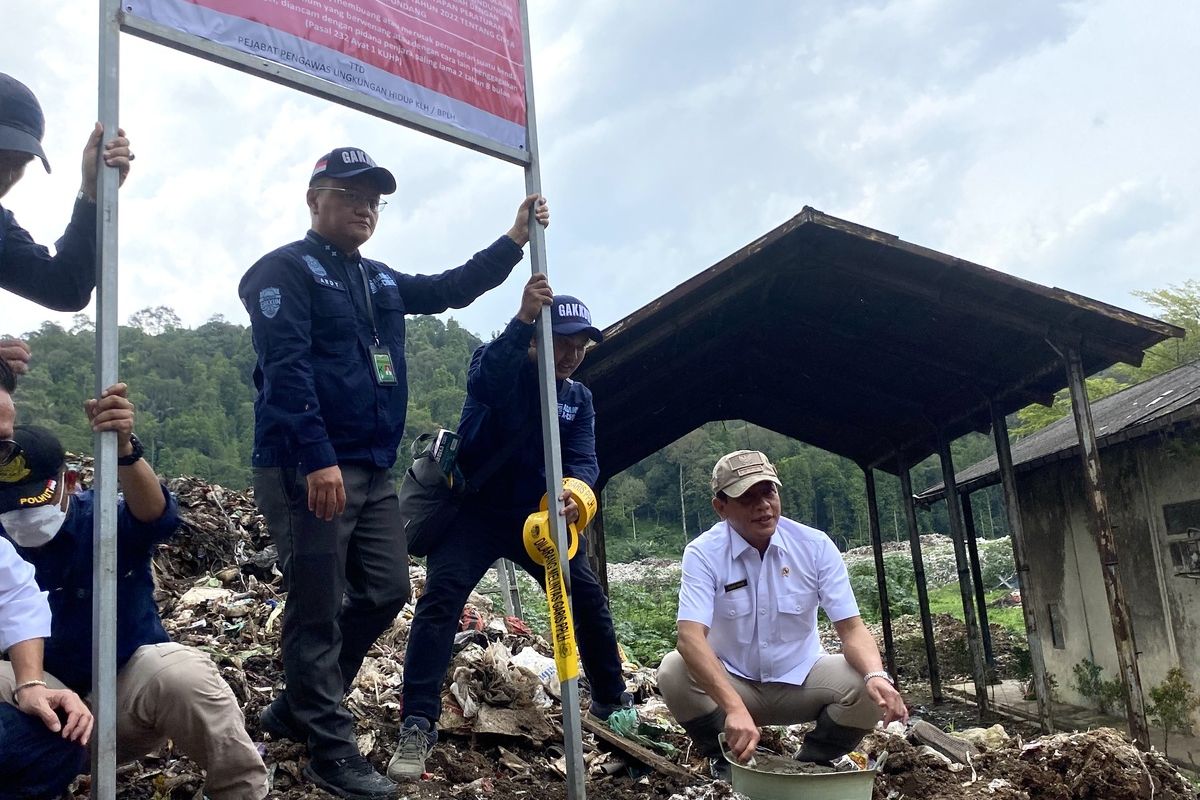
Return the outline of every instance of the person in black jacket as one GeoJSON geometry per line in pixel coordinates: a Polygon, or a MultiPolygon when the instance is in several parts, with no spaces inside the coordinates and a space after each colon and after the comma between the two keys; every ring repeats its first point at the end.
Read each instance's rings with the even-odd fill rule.
{"type": "MultiPolygon", "coordinates": [[[[82,181],[70,222],[63,236],[56,244],[57,255],[53,256],[17,223],[12,212],[0,205],[0,287],[53,310],[78,312],[89,303],[96,278],[96,213],[97,155],[103,135],[103,127],[97,122],[84,148],[82,163],[82,181]]],[[[36,156],[49,174],[50,165],[41,144],[45,128],[44,115],[36,97],[25,85],[8,75],[0,72],[0,200],[23,176],[27,166],[36,156]]],[[[120,170],[120,183],[125,181],[133,156],[123,130],[118,130],[118,136],[104,144],[104,163],[120,170]]],[[[29,352],[23,341],[0,337],[0,355],[18,375],[27,371],[29,352]]]]}
{"type": "MultiPolygon", "coordinates": [[[[552,294],[545,275],[537,274],[526,284],[519,311],[497,338],[475,351],[468,372],[468,391],[459,426],[461,440],[458,462],[470,486],[471,475],[495,453],[512,452],[501,467],[467,493],[461,511],[441,542],[428,554],[425,590],[418,600],[406,647],[402,704],[404,716],[397,746],[387,772],[395,780],[420,778],[431,746],[436,742],[442,684],[449,664],[454,634],[469,593],[497,559],[508,558],[541,580],[545,572],[526,552],[523,542],[524,520],[538,508],[546,488],[536,348],[535,322],[543,305],[551,305],[554,355],[563,475],[594,486],[599,476],[594,429],[595,416],[590,389],[570,377],[582,362],[588,342],[602,340],[586,306],[574,297],[552,294]]],[[[604,591],[588,563],[584,546],[569,560],[572,610],[579,650],[592,693],[591,713],[602,719],[633,702],[625,687],[612,619],[604,591]]],[[[571,499],[562,511],[569,525],[579,517],[579,510],[571,499]]]]}
{"type": "Polygon", "coordinates": [[[465,306],[506,279],[528,240],[531,208],[541,225],[549,224],[549,209],[537,194],[525,198],[509,231],[463,265],[436,275],[405,275],[360,254],[373,232],[388,194],[396,190],[395,178],[359,148],[338,148],[317,160],[306,196],[313,227],[303,239],[269,253],[252,266],[240,282],[239,295],[249,313],[257,359],[253,460],[255,496],[276,545],[288,597],[283,616],[282,651],[287,687],[259,717],[264,730],[274,736],[307,742],[312,759],[304,771],[311,780],[339,797],[393,797],[397,788],[362,757],[355,742],[353,717],[341,703],[369,648],[408,600],[408,559],[391,468],[403,433],[407,403],[404,345],[406,314],[432,314],[465,306]]]}

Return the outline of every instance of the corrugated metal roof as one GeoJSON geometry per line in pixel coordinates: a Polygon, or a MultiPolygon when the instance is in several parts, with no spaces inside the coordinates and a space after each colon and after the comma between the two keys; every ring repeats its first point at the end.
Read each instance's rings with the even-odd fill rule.
{"type": "MultiPolygon", "coordinates": [[[[1091,408],[1099,447],[1103,448],[1122,442],[1146,436],[1188,420],[1200,420],[1200,360],[1167,372],[1092,403],[1091,408]]],[[[1011,447],[1015,472],[1024,472],[1048,462],[1078,456],[1078,438],[1073,416],[1069,415],[1014,443],[1011,447]]],[[[968,491],[999,483],[998,463],[994,455],[956,473],[956,480],[960,491],[968,491]]],[[[945,485],[940,483],[917,495],[920,502],[927,503],[942,499],[945,485]]]]}
{"type": "Polygon", "coordinates": [[[867,465],[897,472],[897,455],[912,465],[934,452],[939,428],[951,439],[990,426],[990,402],[1007,414],[1034,402],[1048,402],[1065,384],[1065,370],[1050,342],[1079,349],[1088,375],[1121,361],[1138,364],[1146,347],[1183,332],[1177,327],[1063,290],[1047,287],[903,241],[897,237],[805,208],[799,215],[608,328],[603,343],[592,348],[578,375],[594,392],[597,412],[597,446],[603,481],[708,421],[741,418],[867,465]]]}

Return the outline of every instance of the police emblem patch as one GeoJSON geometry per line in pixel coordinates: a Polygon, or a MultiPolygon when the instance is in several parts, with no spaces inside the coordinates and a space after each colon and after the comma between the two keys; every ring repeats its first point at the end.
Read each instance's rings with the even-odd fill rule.
{"type": "Polygon", "coordinates": [[[280,309],[281,303],[281,292],[279,288],[273,287],[266,287],[259,292],[259,303],[262,313],[269,319],[274,318],[280,309]]]}
{"type": "Polygon", "coordinates": [[[319,261],[314,257],[310,255],[304,255],[303,260],[310,271],[317,277],[327,277],[327,271],[319,261]]]}

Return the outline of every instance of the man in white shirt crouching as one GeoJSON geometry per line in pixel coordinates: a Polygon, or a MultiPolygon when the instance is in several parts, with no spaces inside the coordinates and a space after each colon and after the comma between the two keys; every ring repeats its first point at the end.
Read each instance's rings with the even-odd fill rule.
{"type": "Polygon", "coordinates": [[[673,715],[691,736],[699,752],[713,759],[714,775],[725,777],[716,735],[724,731],[729,751],[742,763],[750,759],[760,739],[759,726],[817,721],[795,757],[801,761],[828,763],[854,749],[878,721],[907,720],[908,710],[890,675],[883,669],[877,644],[862,621],[841,555],[827,534],[781,516],[780,483],[775,468],[762,452],[740,450],[719,459],[712,476],[713,506],[722,521],[691,542],[684,552],[679,600],[677,649],[664,658],[658,670],[659,689],[673,715]],[[817,632],[817,607],[825,610],[841,639],[842,655],[825,654],[817,632]]]}

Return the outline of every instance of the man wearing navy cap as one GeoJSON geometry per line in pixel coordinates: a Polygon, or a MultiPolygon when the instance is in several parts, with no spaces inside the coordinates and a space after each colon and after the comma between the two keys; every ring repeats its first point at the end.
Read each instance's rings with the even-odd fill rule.
{"type": "Polygon", "coordinates": [[[408,275],[361,256],[360,249],[372,236],[387,196],[397,189],[394,176],[359,148],[341,147],[317,160],[306,195],[312,226],[306,237],[263,256],[243,277],[238,292],[250,316],[255,349],[256,421],[252,458],[256,499],[275,542],[288,596],[283,616],[282,651],[287,687],[259,718],[269,734],[307,742],[312,759],[304,773],[321,787],[343,798],[394,797],[397,786],[374,770],[357,749],[353,718],[342,702],[369,648],[408,600],[408,558],[391,471],[404,428],[408,400],[404,350],[405,314],[432,314],[463,307],[507,278],[528,240],[531,209],[541,225],[549,224],[549,209],[537,194],[524,199],[508,232],[461,266],[436,275],[408,275]]]}
{"type": "MultiPolygon", "coordinates": [[[[470,487],[460,513],[442,541],[428,554],[425,590],[418,600],[406,647],[402,706],[404,715],[397,748],[387,770],[390,778],[419,779],[432,745],[436,742],[442,684],[449,664],[454,634],[467,596],[495,561],[506,557],[542,581],[545,570],[531,559],[523,545],[523,522],[538,507],[546,486],[540,418],[540,388],[536,358],[535,322],[543,306],[551,305],[554,354],[563,475],[594,486],[600,472],[595,452],[594,413],[590,389],[570,378],[582,362],[588,344],[603,339],[586,306],[573,296],[553,295],[545,275],[537,274],[526,285],[518,313],[496,339],[474,351],[468,373],[468,390],[458,431],[462,439],[457,461],[470,487]],[[496,453],[511,453],[481,486],[471,485],[471,476],[496,453]]],[[[619,708],[633,705],[625,688],[613,625],[606,597],[581,546],[569,563],[575,633],[592,696],[591,713],[604,720],[619,708]]],[[[580,516],[575,503],[569,499],[563,512],[569,524],[580,516]]]]}
{"type": "MultiPolygon", "coordinates": [[[[208,654],[169,640],[158,613],[150,561],[159,544],[169,539],[179,527],[178,504],[142,457],[142,447],[133,434],[134,409],[124,384],[117,384],[84,405],[92,430],[117,433],[118,479],[123,493],[116,506],[117,563],[116,682],[117,762],[128,761],[153,751],[168,740],[205,769],[205,795],[213,800],[259,800],[268,794],[268,775],[260,755],[247,734],[238,701],[208,654]]],[[[47,592],[51,614],[50,636],[45,645],[45,682],[51,689],[89,692],[92,681],[92,600],[94,491],[75,491],[76,474],[66,466],[63,446],[49,429],[25,425],[16,427],[12,436],[17,452],[0,472],[0,533],[35,570],[38,585],[47,592]]],[[[8,697],[24,683],[7,664],[0,664],[0,697],[8,697]]]]}
{"type": "MultiPolygon", "coordinates": [[[[84,148],[82,163],[82,181],[70,222],[63,236],[56,244],[57,254],[53,256],[18,225],[12,212],[0,205],[0,287],[39,304],[58,311],[77,311],[88,305],[95,282],[96,260],[96,207],[97,155],[104,128],[97,122],[84,148]]],[[[49,174],[50,164],[41,144],[45,129],[44,115],[36,97],[25,85],[8,75],[0,72],[0,199],[21,179],[28,164],[37,157],[49,174]]],[[[118,130],[118,136],[104,144],[105,164],[119,169],[122,184],[127,175],[133,156],[123,130],[118,130]]],[[[20,340],[0,338],[0,356],[19,374],[27,371],[29,352],[27,345],[20,340]]]]}

